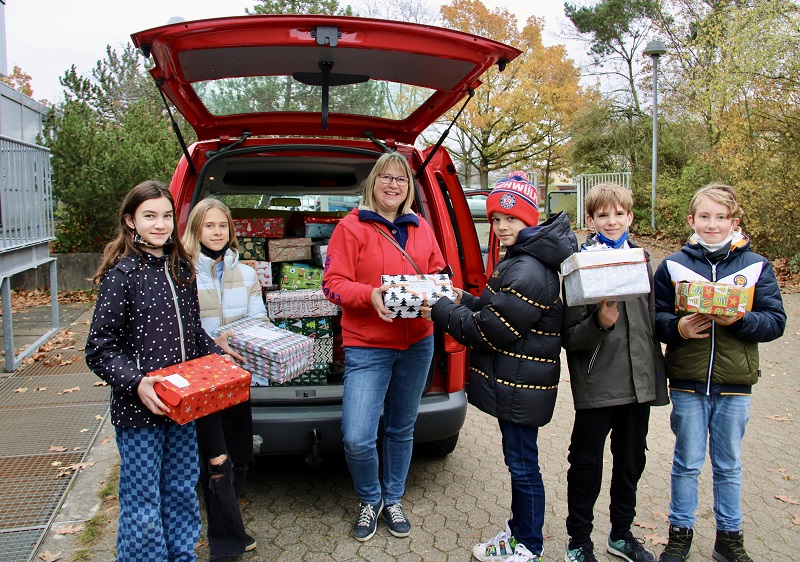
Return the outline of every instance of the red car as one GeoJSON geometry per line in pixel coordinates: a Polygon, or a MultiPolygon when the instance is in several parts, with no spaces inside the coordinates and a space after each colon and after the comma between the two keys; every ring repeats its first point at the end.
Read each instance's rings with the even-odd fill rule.
{"type": "MultiPolygon", "coordinates": [[[[414,144],[421,133],[480,86],[480,76],[495,64],[501,69],[521,53],[515,48],[481,37],[430,26],[362,18],[310,15],[273,15],[236,17],[177,23],[132,34],[133,43],[155,63],[151,72],[159,89],[195,130],[199,141],[186,148],[170,184],[182,232],[192,205],[209,195],[223,200],[237,217],[282,217],[288,229],[311,216],[337,218],[357,204],[362,184],[377,158],[387,149],[404,153],[415,172],[416,210],[432,225],[446,261],[452,268],[454,284],[476,294],[484,287],[486,276],[475,227],[451,158],[442,145],[422,149],[414,144]]],[[[251,391],[255,439],[261,454],[304,453],[315,463],[322,452],[341,450],[341,385],[332,378],[318,384],[253,387],[251,391]]],[[[464,386],[468,367],[468,351],[448,336],[438,332],[434,356],[415,429],[416,451],[441,456],[454,451],[467,410],[464,386]]]]}

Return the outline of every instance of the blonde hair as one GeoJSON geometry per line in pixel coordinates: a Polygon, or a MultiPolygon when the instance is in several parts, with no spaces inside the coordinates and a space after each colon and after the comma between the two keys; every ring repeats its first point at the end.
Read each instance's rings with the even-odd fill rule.
{"type": "Polygon", "coordinates": [[[702,199],[705,198],[725,206],[729,209],[728,218],[739,218],[742,213],[742,209],[739,204],[735,188],[729,185],[721,183],[711,183],[697,190],[692,199],[690,205],[690,215],[694,216],[702,199]]]}
{"type": "Polygon", "coordinates": [[[238,242],[236,236],[232,217],[229,209],[222,201],[212,198],[206,198],[197,203],[189,215],[186,228],[182,240],[184,246],[191,257],[192,261],[196,261],[200,252],[200,242],[201,234],[206,214],[211,209],[216,209],[222,212],[225,216],[228,222],[229,238],[229,246],[233,251],[238,251],[238,242]]]}
{"type": "Polygon", "coordinates": [[[373,211],[377,212],[374,196],[374,187],[379,175],[382,175],[385,170],[391,163],[395,163],[403,170],[403,174],[408,178],[408,189],[406,197],[397,214],[409,213],[414,202],[414,178],[413,173],[409,164],[405,157],[396,151],[392,151],[384,154],[378,159],[367,177],[364,184],[363,205],[373,211]]]}
{"type": "Polygon", "coordinates": [[[627,189],[620,185],[615,183],[601,183],[592,187],[586,196],[585,201],[586,214],[593,217],[595,213],[607,208],[615,209],[619,204],[628,214],[632,212],[634,202],[631,192],[627,189]]]}

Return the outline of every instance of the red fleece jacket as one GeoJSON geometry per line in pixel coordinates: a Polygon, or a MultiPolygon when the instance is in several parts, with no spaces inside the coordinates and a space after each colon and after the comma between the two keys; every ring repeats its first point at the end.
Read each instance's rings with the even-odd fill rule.
{"type": "MultiPolygon", "coordinates": [[[[328,246],[322,288],[328,299],[342,307],[342,330],[344,346],[356,346],[398,349],[403,350],[434,332],[432,322],[426,319],[402,319],[396,318],[390,323],[380,319],[372,304],[371,295],[374,288],[381,286],[381,275],[416,274],[415,270],[402,253],[383,236],[375,230],[374,225],[388,233],[387,226],[369,221],[363,222],[359,220],[358,209],[354,209],[351,213],[344,217],[333,232],[328,246]]],[[[419,217],[419,226],[408,224],[408,238],[405,249],[423,273],[438,273],[444,268],[445,263],[431,227],[425,220],[419,217]]]]}

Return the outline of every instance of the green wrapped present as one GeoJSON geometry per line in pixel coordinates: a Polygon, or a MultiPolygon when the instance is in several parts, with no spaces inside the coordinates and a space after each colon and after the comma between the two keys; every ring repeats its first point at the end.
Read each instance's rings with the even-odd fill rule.
{"type": "Polygon", "coordinates": [[[265,262],[266,260],[265,245],[266,239],[262,237],[243,237],[239,239],[239,260],[252,260],[265,262]]]}
{"type": "Polygon", "coordinates": [[[320,289],[322,280],[323,269],[305,264],[283,263],[281,267],[280,285],[282,289],[289,290],[312,289],[320,289]]]}
{"type": "Polygon", "coordinates": [[[332,317],[301,317],[303,318],[281,319],[273,322],[277,327],[314,338],[328,338],[332,337],[332,317]]]}

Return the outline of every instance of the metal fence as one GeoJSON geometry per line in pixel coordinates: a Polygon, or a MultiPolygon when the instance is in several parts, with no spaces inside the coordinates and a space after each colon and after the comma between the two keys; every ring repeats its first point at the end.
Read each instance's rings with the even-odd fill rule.
{"type": "Polygon", "coordinates": [[[0,253],[40,243],[54,239],[54,225],[50,159],[50,149],[0,135],[0,253]]]}
{"type": "Polygon", "coordinates": [[[580,175],[575,178],[577,197],[577,211],[576,223],[579,228],[586,228],[585,211],[585,197],[589,190],[594,186],[601,183],[616,183],[630,190],[630,182],[631,172],[616,172],[614,173],[584,174],[580,175]]]}

